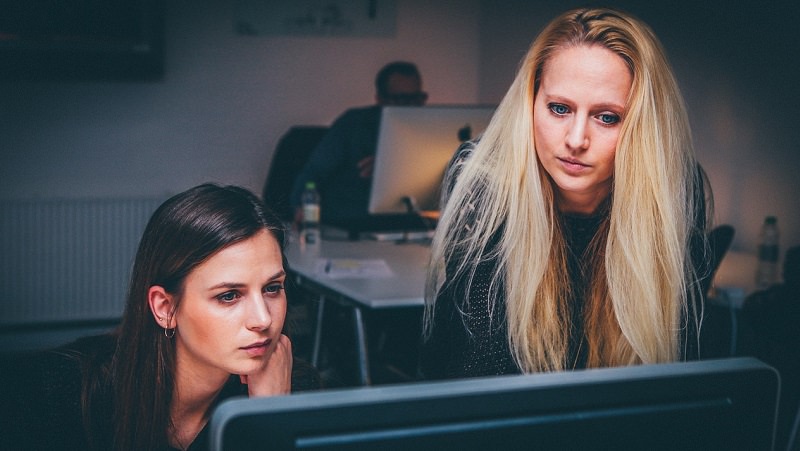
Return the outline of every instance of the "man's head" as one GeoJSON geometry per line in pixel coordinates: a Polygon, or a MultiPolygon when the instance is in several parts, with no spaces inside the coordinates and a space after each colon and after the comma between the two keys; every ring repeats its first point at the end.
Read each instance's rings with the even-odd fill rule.
{"type": "Polygon", "coordinates": [[[394,105],[417,106],[424,105],[428,96],[426,92],[422,91],[422,83],[420,74],[417,68],[413,63],[398,61],[387,64],[381,69],[377,75],[375,80],[376,92],[376,102],[380,105],[394,105]]]}

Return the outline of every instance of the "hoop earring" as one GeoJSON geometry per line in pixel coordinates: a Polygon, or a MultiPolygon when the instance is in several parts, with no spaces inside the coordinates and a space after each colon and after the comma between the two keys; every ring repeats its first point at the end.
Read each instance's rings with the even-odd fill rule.
{"type": "Polygon", "coordinates": [[[166,337],[166,338],[171,339],[175,336],[175,328],[170,329],[164,328],[164,333],[166,337]]]}

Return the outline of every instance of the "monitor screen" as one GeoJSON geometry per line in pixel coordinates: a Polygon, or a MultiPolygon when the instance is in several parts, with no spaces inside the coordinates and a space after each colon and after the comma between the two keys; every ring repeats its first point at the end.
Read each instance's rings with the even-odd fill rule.
{"type": "Polygon", "coordinates": [[[418,210],[423,211],[437,210],[439,206],[440,187],[446,166],[462,142],[479,136],[486,128],[494,111],[493,106],[465,105],[458,106],[384,107],[382,112],[368,211],[373,214],[407,213],[418,210]],[[412,210],[405,199],[411,200],[415,206],[412,210]]]}
{"type": "Polygon", "coordinates": [[[227,400],[218,406],[210,421],[211,450],[287,449],[344,450],[541,449],[734,449],[765,450],[773,447],[779,380],[776,370],[751,357],[680,363],[586,370],[570,372],[495,377],[314,392],[278,397],[227,400]]]}

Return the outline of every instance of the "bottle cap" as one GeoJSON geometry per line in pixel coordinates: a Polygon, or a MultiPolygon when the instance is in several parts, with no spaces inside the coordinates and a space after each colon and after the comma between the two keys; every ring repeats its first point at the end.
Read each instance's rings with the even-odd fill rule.
{"type": "Polygon", "coordinates": [[[765,219],[765,224],[768,224],[773,225],[777,223],[777,218],[774,216],[767,216],[765,219]]]}
{"type": "Polygon", "coordinates": [[[315,189],[315,182],[313,181],[307,181],[305,187],[307,189],[315,189]]]}

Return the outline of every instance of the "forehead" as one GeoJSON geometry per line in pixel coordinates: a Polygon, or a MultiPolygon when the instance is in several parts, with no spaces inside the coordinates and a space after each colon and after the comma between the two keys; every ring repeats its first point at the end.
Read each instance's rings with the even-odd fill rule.
{"type": "Polygon", "coordinates": [[[556,91],[565,91],[564,95],[572,92],[594,96],[612,96],[615,101],[624,103],[630,89],[632,78],[628,65],[623,58],[610,50],[599,45],[579,45],[556,49],[544,63],[542,69],[540,89],[544,88],[549,93],[556,91]]]}
{"type": "Polygon", "coordinates": [[[225,247],[221,249],[195,268],[189,275],[190,278],[205,278],[210,277],[217,278],[229,276],[245,276],[252,273],[261,274],[274,274],[282,269],[282,255],[280,247],[274,236],[266,230],[262,230],[253,236],[225,247]]]}

